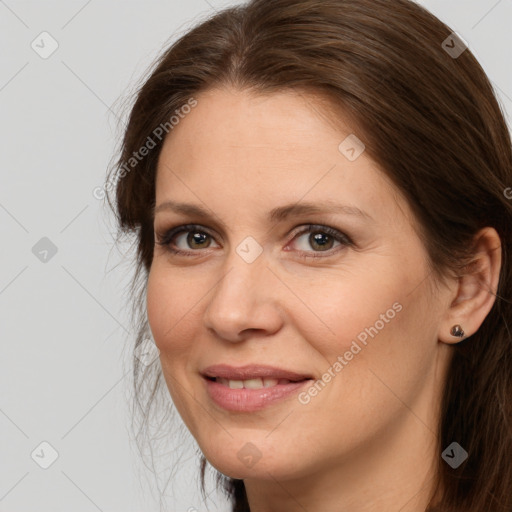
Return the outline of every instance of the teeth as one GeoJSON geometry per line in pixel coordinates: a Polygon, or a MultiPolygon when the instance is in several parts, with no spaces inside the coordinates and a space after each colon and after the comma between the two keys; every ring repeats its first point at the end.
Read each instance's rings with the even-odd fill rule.
{"type": "Polygon", "coordinates": [[[216,380],[219,383],[228,386],[232,389],[240,389],[244,388],[249,389],[259,389],[263,388],[272,387],[278,384],[285,384],[289,382],[289,381],[285,379],[259,378],[244,380],[230,380],[218,377],[216,380]]]}
{"type": "Polygon", "coordinates": [[[254,378],[256,379],[251,379],[243,381],[243,387],[249,389],[258,389],[262,388],[264,384],[263,380],[259,378],[254,378]]]}

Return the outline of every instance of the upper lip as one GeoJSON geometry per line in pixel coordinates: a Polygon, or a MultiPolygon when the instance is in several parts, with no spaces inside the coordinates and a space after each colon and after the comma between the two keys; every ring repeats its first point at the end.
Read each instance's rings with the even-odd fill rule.
{"type": "Polygon", "coordinates": [[[213,378],[222,378],[230,380],[246,380],[258,378],[262,378],[284,379],[292,381],[300,381],[313,378],[309,375],[283,369],[266,365],[259,365],[253,364],[240,367],[235,367],[224,364],[218,364],[206,367],[201,373],[203,376],[213,378]]]}

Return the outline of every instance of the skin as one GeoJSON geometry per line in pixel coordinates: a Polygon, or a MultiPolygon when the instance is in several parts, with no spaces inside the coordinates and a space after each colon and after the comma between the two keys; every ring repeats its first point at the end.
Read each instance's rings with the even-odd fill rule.
{"type": "Polygon", "coordinates": [[[196,97],[199,104],[167,135],[157,167],[156,207],[170,200],[202,206],[210,212],[207,218],[161,209],[154,218],[155,237],[162,237],[171,227],[193,223],[208,231],[205,239],[187,240],[187,233],[176,234],[173,244],[190,255],[173,255],[164,246],[156,245],[148,281],[146,310],[167,385],[177,410],[209,462],[224,475],[244,479],[252,512],[317,511],[321,512],[424,511],[432,490],[434,473],[441,451],[436,434],[441,396],[453,343],[460,341],[449,334],[453,324],[461,324],[468,336],[477,330],[492,307],[501,263],[498,234],[489,227],[479,233],[474,269],[467,276],[438,284],[428,265],[427,253],[417,234],[417,225],[405,199],[364,151],[354,162],[346,158],[337,147],[353,130],[328,122],[316,98],[288,92],[264,96],[228,88],[207,91],[196,97]],[[199,370],[218,362],[238,366],[251,363],[268,364],[321,378],[335,361],[349,350],[357,335],[377,322],[396,303],[403,306],[355,356],[305,405],[295,395],[255,413],[227,412],[210,400],[199,370]],[[291,203],[311,202],[322,207],[327,201],[354,206],[367,213],[369,218],[335,212],[302,215],[271,222],[267,216],[271,209],[291,203]],[[311,224],[331,227],[351,237],[353,245],[344,245],[326,235],[327,251],[300,231],[311,224]],[[250,264],[235,249],[248,235],[254,238],[264,251],[250,264]],[[249,442],[256,446],[260,458],[251,468],[236,455],[249,442]],[[302,259],[300,253],[321,255],[317,258],[302,259]]]}

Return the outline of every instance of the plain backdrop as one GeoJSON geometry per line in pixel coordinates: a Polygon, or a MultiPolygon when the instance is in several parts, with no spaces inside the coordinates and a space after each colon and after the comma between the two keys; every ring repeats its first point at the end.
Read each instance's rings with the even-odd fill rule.
{"type": "MultiPolygon", "coordinates": [[[[102,185],[118,136],[116,102],[130,91],[163,47],[215,10],[239,3],[219,0],[154,0],[150,2],[119,0],[66,0],[42,1],[0,0],[0,121],[1,175],[0,200],[0,340],[0,512],[103,512],[158,511],[206,511],[197,483],[198,460],[192,438],[179,443],[183,452],[179,460],[168,459],[175,476],[165,490],[165,502],[160,503],[154,487],[131,442],[126,397],[130,383],[122,361],[130,349],[129,312],[125,305],[128,266],[119,265],[119,253],[112,249],[113,239],[102,202],[93,196],[94,189],[102,185]]],[[[421,2],[465,39],[491,79],[509,116],[512,112],[512,68],[509,62],[512,48],[512,0],[430,0],[421,2]]],[[[209,510],[228,511],[227,505],[209,483],[209,510]]]]}

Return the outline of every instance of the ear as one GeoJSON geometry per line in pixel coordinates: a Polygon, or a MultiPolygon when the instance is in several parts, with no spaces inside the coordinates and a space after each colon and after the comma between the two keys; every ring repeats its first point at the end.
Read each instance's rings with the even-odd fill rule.
{"type": "Polygon", "coordinates": [[[498,286],[501,263],[501,239],[494,228],[486,227],[479,231],[474,238],[475,247],[472,261],[465,268],[465,272],[458,279],[458,283],[455,287],[455,296],[440,325],[439,340],[449,344],[456,343],[472,335],[478,330],[493,306],[498,286]],[[463,337],[452,336],[451,330],[454,325],[460,325],[465,333],[463,337]]]}

